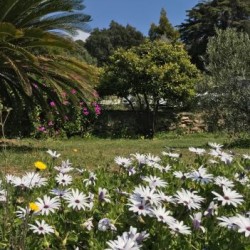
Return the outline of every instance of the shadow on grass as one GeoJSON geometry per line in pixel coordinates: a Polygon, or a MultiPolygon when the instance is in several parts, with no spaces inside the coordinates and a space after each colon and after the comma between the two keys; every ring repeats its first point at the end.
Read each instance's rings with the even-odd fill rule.
{"type": "Polygon", "coordinates": [[[234,140],[230,142],[225,144],[225,148],[231,149],[232,148],[250,148],[250,138],[237,138],[239,139],[234,139],[234,140]]]}
{"type": "Polygon", "coordinates": [[[18,153],[24,153],[31,152],[35,151],[39,149],[40,150],[47,150],[47,148],[43,147],[37,147],[31,144],[25,145],[20,143],[20,142],[16,140],[12,140],[4,139],[6,140],[1,139],[0,142],[0,152],[4,150],[10,151],[18,153]]]}

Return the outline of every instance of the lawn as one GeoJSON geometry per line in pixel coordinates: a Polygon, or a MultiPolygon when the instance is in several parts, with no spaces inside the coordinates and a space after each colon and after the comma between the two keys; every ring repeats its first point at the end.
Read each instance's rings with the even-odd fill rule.
{"type": "MultiPolygon", "coordinates": [[[[162,151],[166,151],[171,148],[178,152],[181,151],[184,162],[190,162],[190,153],[187,147],[200,147],[207,148],[207,142],[214,142],[223,144],[228,141],[226,135],[210,134],[205,133],[203,134],[194,134],[178,136],[175,134],[164,134],[152,140],[144,139],[132,140],[134,139],[115,139],[81,138],[63,139],[59,140],[47,139],[40,140],[32,139],[8,140],[7,143],[1,143],[1,149],[0,156],[2,160],[0,164],[0,167],[8,172],[15,173],[22,172],[33,168],[33,163],[38,160],[46,162],[49,160],[49,155],[45,153],[48,149],[55,150],[62,155],[62,160],[70,159],[74,166],[78,166],[90,169],[94,169],[100,166],[108,166],[112,169],[114,165],[114,158],[117,156],[129,157],[130,153],[150,153],[160,155],[162,151]],[[4,145],[7,145],[6,150],[4,150],[4,145]]],[[[235,153],[249,153],[250,149],[248,148],[231,148],[229,149],[235,153]]]]}

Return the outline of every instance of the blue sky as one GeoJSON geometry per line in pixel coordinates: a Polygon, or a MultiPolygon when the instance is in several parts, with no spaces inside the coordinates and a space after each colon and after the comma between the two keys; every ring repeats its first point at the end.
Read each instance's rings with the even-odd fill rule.
{"type": "MultiPolygon", "coordinates": [[[[180,24],[185,20],[186,16],[186,10],[189,10],[197,4],[200,0],[84,0],[85,7],[84,13],[88,14],[92,17],[92,21],[88,23],[91,29],[96,28],[102,29],[103,28],[108,28],[111,20],[113,20],[125,26],[129,24],[134,27],[145,35],[148,35],[148,31],[150,27],[151,23],[158,24],[161,8],[163,8],[167,11],[167,15],[172,25],[175,26],[180,24]]],[[[86,38],[86,34],[82,33],[76,39],[82,39],[86,38]]]]}
{"type": "Polygon", "coordinates": [[[101,29],[104,28],[108,28],[111,20],[113,20],[125,26],[129,24],[134,27],[145,35],[147,35],[152,22],[158,24],[160,13],[161,8],[165,8],[168,17],[170,21],[173,26],[178,25],[185,20],[186,16],[186,10],[189,10],[197,4],[200,0],[84,0],[85,7],[84,13],[91,15],[92,20],[89,24],[90,28],[97,28],[101,29]]]}

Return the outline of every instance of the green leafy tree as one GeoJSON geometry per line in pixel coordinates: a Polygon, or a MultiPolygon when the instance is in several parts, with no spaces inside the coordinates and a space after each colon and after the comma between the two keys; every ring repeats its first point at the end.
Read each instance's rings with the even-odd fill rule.
{"type": "Polygon", "coordinates": [[[179,26],[179,31],[181,35],[181,40],[186,44],[188,51],[192,58],[192,60],[200,69],[204,69],[204,61],[202,57],[205,55],[207,45],[209,37],[214,36],[216,32],[216,28],[222,29],[231,28],[235,28],[239,31],[244,31],[250,34],[250,1],[246,0],[211,0],[209,1],[204,1],[200,2],[194,7],[191,10],[187,11],[187,20],[179,26]]]}
{"type": "Polygon", "coordinates": [[[15,120],[19,117],[25,116],[37,105],[41,106],[44,112],[50,112],[51,107],[50,102],[56,103],[56,110],[63,115],[67,107],[63,103],[63,93],[68,93],[68,102],[76,103],[80,100],[88,101],[93,98],[93,89],[91,85],[97,80],[97,70],[83,62],[64,54],[53,53],[47,48],[58,48],[69,51],[75,50],[76,46],[72,39],[67,38],[66,34],[73,34],[76,30],[84,28],[89,17],[77,12],[85,6],[78,1],[63,0],[57,1],[30,0],[24,1],[12,0],[6,1],[0,0],[0,95],[0,99],[3,105],[11,108],[12,106],[15,120]],[[71,89],[75,89],[73,95],[71,89]]]}
{"type": "Polygon", "coordinates": [[[96,58],[99,66],[100,66],[107,62],[109,57],[116,49],[121,48],[127,49],[141,44],[144,40],[143,34],[135,29],[135,28],[129,25],[125,27],[113,21],[111,21],[109,28],[100,30],[98,28],[93,30],[90,36],[86,39],[85,46],[90,55],[96,58]]]}
{"type": "Polygon", "coordinates": [[[208,112],[207,117],[212,129],[218,128],[220,126],[232,132],[249,131],[250,129],[250,46],[250,39],[248,34],[242,32],[238,32],[234,29],[229,28],[225,30],[217,30],[215,37],[209,39],[207,48],[208,62],[206,69],[208,73],[204,83],[200,87],[201,99],[202,107],[208,112]]]}
{"type": "Polygon", "coordinates": [[[183,45],[177,44],[173,45],[160,40],[152,41],[148,41],[139,46],[127,50],[121,49],[117,50],[110,59],[110,63],[105,66],[103,72],[101,79],[101,83],[98,89],[101,95],[115,95],[126,99],[130,104],[132,109],[146,110],[148,114],[153,116],[151,127],[153,133],[154,133],[156,117],[161,101],[163,101],[170,106],[184,106],[194,94],[194,86],[199,76],[199,72],[193,64],[191,64],[189,57],[183,47],[183,45]],[[136,106],[130,101],[130,96],[136,98],[136,106]]]}
{"type": "Polygon", "coordinates": [[[167,13],[166,13],[165,9],[162,9],[160,15],[159,24],[157,25],[153,23],[151,25],[149,32],[149,36],[150,40],[162,39],[167,41],[174,42],[179,38],[179,32],[172,26],[167,17],[167,13]]]}

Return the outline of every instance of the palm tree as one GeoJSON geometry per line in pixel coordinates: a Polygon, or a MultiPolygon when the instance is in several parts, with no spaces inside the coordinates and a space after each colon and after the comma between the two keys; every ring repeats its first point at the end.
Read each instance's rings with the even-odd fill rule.
{"type": "Polygon", "coordinates": [[[76,48],[75,44],[69,36],[80,30],[86,29],[86,22],[90,20],[89,16],[85,15],[80,11],[85,8],[81,0],[0,0],[0,101],[6,106],[11,106],[16,113],[20,113],[23,110],[34,107],[34,105],[40,105],[44,111],[49,110],[49,105],[48,100],[53,100],[57,105],[57,111],[63,114],[66,107],[62,105],[63,99],[63,93],[68,92],[68,100],[75,102],[82,100],[87,102],[93,98],[93,90],[91,83],[96,82],[97,70],[93,67],[83,62],[62,54],[55,53],[51,55],[46,48],[55,47],[71,51],[76,48]],[[74,94],[70,93],[72,89],[76,90],[74,94]]]}
{"type": "Polygon", "coordinates": [[[46,31],[55,32],[64,32],[67,34],[75,34],[77,30],[81,30],[85,31],[87,27],[86,23],[90,21],[91,19],[89,15],[85,15],[82,11],[85,7],[82,0],[15,0],[0,0],[0,22],[7,22],[12,23],[15,27],[28,29],[33,28],[38,28],[46,31]]]}

